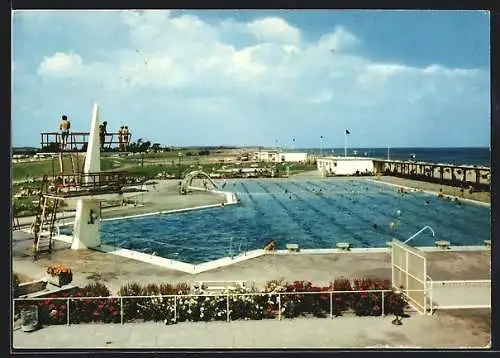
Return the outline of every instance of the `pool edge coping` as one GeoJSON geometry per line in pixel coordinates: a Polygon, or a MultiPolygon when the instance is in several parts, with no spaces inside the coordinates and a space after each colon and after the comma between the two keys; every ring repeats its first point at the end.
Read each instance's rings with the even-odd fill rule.
{"type": "MultiPolygon", "coordinates": [[[[290,255],[306,255],[329,254],[371,254],[390,253],[391,247],[373,248],[352,248],[348,250],[344,250],[335,248],[327,249],[305,249],[294,252],[286,250],[267,251],[263,249],[250,250],[233,257],[224,257],[214,260],[197,264],[192,264],[132,250],[120,248],[110,245],[102,244],[101,246],[88,249],[111,254],[157,266],[163,268],[186,273],[194,275],[216,269],[230,266],[234,264],[239,263],[267,255],[277,255],[281,256],[290,255]]],[[[452,246],[447,249],[443,249],[435,247],[415,247],[424,252],[475,252],[490,251],[489,247],[477,245],[472,245],[468,246],[452,246]]],[[[67,235],[54,236],[54,239],[68,243],[72,243],[72,237],[67,235]]]]}

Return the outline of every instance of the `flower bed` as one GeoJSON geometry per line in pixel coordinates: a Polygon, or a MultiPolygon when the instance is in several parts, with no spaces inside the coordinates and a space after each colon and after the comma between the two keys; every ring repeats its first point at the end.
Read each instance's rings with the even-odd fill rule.
{"type": "MultiPolygon", "coordinates": [[[[384,292],[383,307],[381,290],[390,290],[390,281],[367,279],[355,280],[352,284],[348,279],[340,278],[326,286],[320,287],[306,281],[296,281],[289,283],[279,280],[269,281],[261,291],[254,287],[231,292],[210,295],[192,289],[185,283],[175,284],[150,284],[143,286],[137,283],[130,283],[119,289],[119,296],[111,297],[108,288],[99,282],[66,292],[55,299],[51,297],[38,301],[39,311],[39,319],[42,324],[66,324],[68,315],[67,297],[71,297],[69,311],[70,323],[102,322],[107,323],[125,321],[161,321],[167,324],[189,321],[220,321],[245,319],[250,320],[273,319],[278,317],[291,318],[302,316],[329,317],[330,313],[334,316],[339,316],[345,313],[353,313],[359,316],[378,316],[392,313],[398,302],[404,307],[408,305],[403,298],[391,292],[384,292]]],[[[24,301],[17,301],[15,307],[16,312],[33,302],[28,299],[24,301]]]]}
{"type": "Polygon", "coordinates": [[[47,273],[49,276],[49,282],[50,282],[58,286],[62,286],[70,283],[73,277],[71,269],[64,265],[56,264],[50,264],[47,269],[47,273]]]}

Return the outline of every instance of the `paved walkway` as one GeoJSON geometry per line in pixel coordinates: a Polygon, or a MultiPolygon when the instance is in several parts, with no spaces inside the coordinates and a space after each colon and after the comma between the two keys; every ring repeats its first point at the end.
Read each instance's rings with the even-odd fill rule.
{"type": "Polygon", "coordinates": [[[14,331],[13,340],[14,348],[307,348],[422,347],[442,348],[472,347],[483,348],[487,346],[490,340],[490,332],[476,327],[465,320],[454,317],[434,315],[436,316],[413,316],[404,320],[403,326],[395,326],[391,324],[392,317],[342,317],[331,319],[309,319],[248,321],[183,323],[168,326],[161,323],[111,324],[84,324],[68,326],[51,326],[29,333],[18,330],[14,331]]]}

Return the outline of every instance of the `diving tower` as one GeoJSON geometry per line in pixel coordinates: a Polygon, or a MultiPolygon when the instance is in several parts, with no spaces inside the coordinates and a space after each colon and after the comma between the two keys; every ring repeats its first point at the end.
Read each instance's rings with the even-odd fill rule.
{"type": "MultiPolygon", "coordinates": [[[[38,202],[38,210],[31,228],[34,238],[33,248],[35,260],[41,252],[52,252],[52,239],[55,232],[56,213],[61,202],[76,201],[76,214],[73,229],[73,236],[71,248],[75,250],[97,247],[101,245],[100,229],[101,209],[101,202],[111,200],[120,200],[127,196],[143,192],[142,185],[147,179],[141,174],[133,174],[123,171],[101,172],[101,148],[99,134],[99,106],[96,102],[93,108],[90,132],[71,132],[66,146],[63,145],[60,134],[47,132],[42,133],[42,151],[44,147],[44,138],[49,142],[51,134],[58,145],[54,147],[58,149],[60,172],[50,180],[48,175],[44,176],[38,202]],[[69,156],[71,163],[71,172],[67,173],[64,169],[64,158],[69,156]],[[85,151],[85,156],[81,165],[78,157],[84,147],[85,151]],[[77,144],[83,146],[77,148],[77,144]]],[[[112,139],[108,144],[113,144],[112,139]]]]}

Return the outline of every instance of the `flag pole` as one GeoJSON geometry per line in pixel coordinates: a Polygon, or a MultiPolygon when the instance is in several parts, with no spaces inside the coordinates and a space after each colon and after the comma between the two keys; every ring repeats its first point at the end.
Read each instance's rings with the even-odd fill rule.
{"type": "Polygon", "coordinates": [[[344,138],[345,136],[344,145],[344,156],[347,157],[347,131],[344,131],[344,138]]]}

